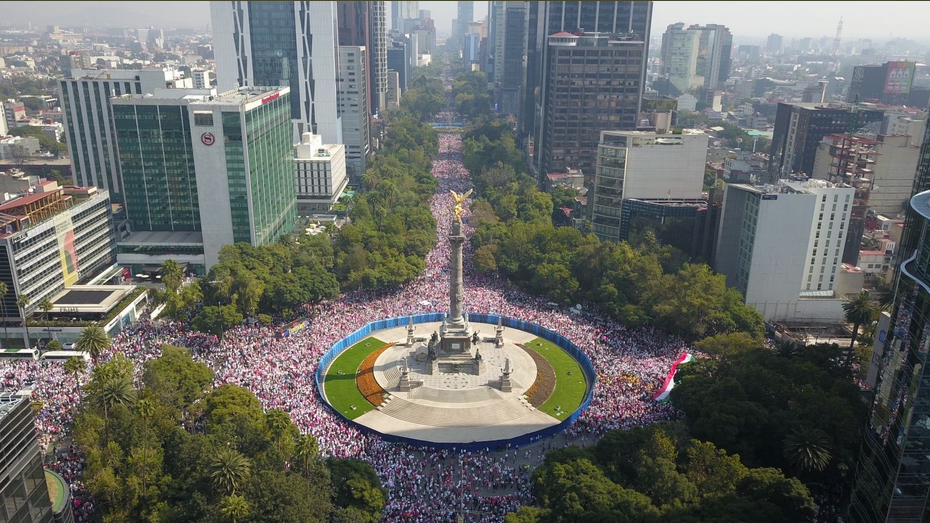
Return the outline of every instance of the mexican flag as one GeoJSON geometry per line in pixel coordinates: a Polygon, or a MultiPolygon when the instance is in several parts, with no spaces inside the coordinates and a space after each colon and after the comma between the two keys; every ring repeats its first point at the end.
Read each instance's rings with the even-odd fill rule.
{"type": "Polygon", "coordinates": [[[654,394],[653,399],[660,402],[666,402],[675,384],[674,378],[678,365],[693,361],[693,355],[689,353],[684,353],[672,365],[665,379],[663,386],[654,394]]]}

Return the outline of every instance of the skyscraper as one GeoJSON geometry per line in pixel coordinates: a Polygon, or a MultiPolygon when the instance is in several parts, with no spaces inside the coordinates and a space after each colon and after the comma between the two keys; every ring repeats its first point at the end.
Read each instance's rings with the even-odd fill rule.
{"type": "Polygon", "coordinates": [[[340,116],[338,112],[336,77],[338,51],[336,1],[278,1],[256,2],[235,0],[210,2],[214,41],[218,91],[222,92],[239,87],[289,86],[292,94],[290,98],[294,143],[306,131],[321,135],[325,143],[342,143],[340,116]]]}
{"type": "Polygon", "coordinates": [[[703,86],[704,79],[697,75],[697,62],[700,49],[700,36],[697,32],[686,29],[684,23],[677,23],[668,26],[662,38],[661,57],[661,73],[667,77],[670,85],[668,95],[677,96],[695,88],[703,86]]]}
{"type": "Polygon", "coordinates": [[[489,52],[493,69],[489,79],[494,82],[495,102],[499,111],[503,114],[519,115],[523,107],[523,83],[526,72],[523,55],[526,43],[526,2],[491,2],[491,33],[487,36],[490,43],[489,52]]]}
{"type": "Polygon", "coordinates": [[[110,97],[128,94],[152,94],[155,90],[178,85],[183,76],[177,71],[152,68],[139,70],[120,69],[98,70],[72,70],[70,76],[58,81],[60,101],[69,150],[72,170],[76,184],[83,186],[95,186],[109,191],[111,200],[122,203],[124,195],[114,134],[111,120],[110,97]]]}
{"type": "Polygon", "coordinates": [[[457,3],[457,11],[458,15],[456,21],[455,36],[458,40],[456,48],[461,48],[464,44],[464,38],[468,31],[468,24],[474,20],[474,1],[470,0],[459,0],[457,3]]]}
{"type": "Polygon", "coordinates": [[[878,381],[873,389],[873,402],[859,459],[847,522],[855,523],[922,523],[929,516],[930,477],[924,472],[930,469],[930,454],[927,450],[930,437],[930,389],[924,385],[930,376],[926,371],[930,322],[930,194],[930,141],[925,137],[915,178],[914,193],[910,200],[902,241],[898,250],[901,260],[895,279],[895,299],[888,326],[879,330],[873,351],[872,366],[877,368],[878,381]]]}
{"type": "Polygon", "coordinates": [[[377,113],[381,107],[386,90],[386,43],[384,1],[337,1],[338,41],[340,46],[363,46],[367,52],[366,62],[368,66],[366,84],[369,88],[367,105],[372,114],[377,113]]]}
{"type": "MultiPolygon", "coordinates": [[[[563,1],[539,2],[529,2],[527,17],[527,37],[525,86],[523,90],[524,108],[522,118],[521,133],[524,140],[532,136],[536,140],[534,166],[544,178],[544,172],[539,169],[538,160],[543,152],[539,146],[540,131],[546,116],[543,112],[545,96],[541,88],[545,79],[550,76],[549,67],[552,62],[547,58],[550,48],[547,44],[548,36],[560,32],[597,32],[606,35],[635,35],[634,39],[649,43],[652,12],[652,1],[613,1],[609,2],[563,1]]],[[[639,51],[639,79],[634,82],[636,92],[631,91],[631,86],[624,86],[622,97],[623,111],[639,110],[645,78],[648,45],[641,45],[639,51]]],[[[593,131],[591,147],[595,147],[601,130],[626,130],[635,128],[635,122],[632,127],[604,126],[593,131]]],[[[635,58],[627,55],[631,61],[635,58]]]]}
{"type": "Polygon", "coordinates": [[[367,102],[367,60],[369,56],[364,46],[340,46],[339,100],[343,123],[343,135],[345,147],[345,158],[349,179],[354,184],[358,184],[367,165],[367,160],[370,153],[370,124],[371,120],[367,102]]]}
{"type": "Polygon", "coordinates": [[[699,52],[696,63],[696,74],[704,78],[703,88],[708,91],[722,89],[729,75],[730,71],[732,44],[732,34],[725,26],[717,24],[708,24],[703,26],[693,25],[688,29],[699,33],[699,52]]]}
{"type": "Polygon", "coordinates": [[[296,198],[290,118],[290,91],[288,87],[242,88],[217,95],[215,91],[210,94],[186,93],[182,90],[162,90],[153,96],[126,95],[112,100],[113,115],[127,197],[126,209],[134,231],[173,232],[148,250],[154,264],[158,264],[159,245],[169,252],[174,238],[191,239],[190,231],[201,234],[200,253],[187,249],[183,254],[200,254],[198,273],[217,263],[219,250],[223,245],[245,242],[255,246],[274,242],[282,233],[289,232],[296,220],[296,198]]]}
{"type": "Polygon", "coordinates": [[[550,172],[563,172],[569,168],[582,170],[586,177],[593,179],[596,155],[601,132],[605,130],[636,130],[642,90],[642,74],[645,43],[636,36],[598,33],[576,34],[561,32],[550,35],[547,40],[546,67],[547,75],[542,84],[539,131],[536,143],[539,176],[541,180],[550,172]]]}
{"type": "Polygon", "coordinates": [[[404,32],[404,19],[414,19],[419,17],[419,1],[395,1],[397,0],[391,2],[392,6],[392,22],[391,26],[392,30],[404,32]]]}

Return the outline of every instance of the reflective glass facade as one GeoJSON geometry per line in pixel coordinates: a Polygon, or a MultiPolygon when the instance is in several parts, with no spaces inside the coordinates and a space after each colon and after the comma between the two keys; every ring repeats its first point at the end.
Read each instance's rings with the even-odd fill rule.
{"type": "MultiPolygon", "coordinates": [[[[291,142],[291,126],[288,114],[290,95],[286,94],[244,113],[248,152],[248,188],[251,193],[251,208],[252,224],[249,228],[249,210],[247,206],[243,209],[241,200],[233,201],[233,183],[239,183],[239,173],[234,172],[230,163],[232,149],[237,146],[235,138],[226,130],[227,122],[224,113],[224,130],[227,140],[226,145],[227,167],[229,175],[231,206],[233,217],[233,231],[237,241],[249,241],[250,230],[254,230],[255,245],[272,243],[283,233],[290,231],[297,218],[296,195],[293,166],[293,148],[291,142]]],[[[241,151],[241,130],[238,145],[241,151]]],[[[245,174],[243,170],[241,181],[245,182],[245,174]]]]}
{"type": "Polygon", "coordinates": [[[152,104],[132,104],[128,105],[114,105],[112,109],[120,155],[127,213],[135,230],[168,231],[200,231],[200,219],[193,153],[190,140],[191,132],[187,106],[175,104],[156,105],[152,104]]]}
{"type": "Polygon", "coordinates": [[[8,392],[0,393],[0,449],[4,449],[0,454],[0,521],[7,523],[53,523],[53,514],[40,453],[35,432],[34,415],[28,397],[20,397],[8,392]]]}
{"type": "Polygon", "coordinates": [[[914,184],[915,195],[911,200],[900,250],[902,260],[896,276],[896,292],[890,328],[877,334],[879,341],[883,342],[878,378],[875,388],[871,414],[862,447],[847,521],[857,523],[919,523],[930,520],[927,502],[930,495],[930,373],[925,374],[930,341],[930,189],[930,136],[924,142],[914,184]]]}
{"type": "Polygon", "coordinates": [[[295,95],[290,98],[291,118],[300,119],[299,97],[295,94],[300,92],[300,85],[296,31],[297,18],[294,11],[294,2],[284,1],[264,1],[262,2],[249,2],[249,19],[252,68],[254,76],[252,85],[263,86],[289,86],[295,95]]]}

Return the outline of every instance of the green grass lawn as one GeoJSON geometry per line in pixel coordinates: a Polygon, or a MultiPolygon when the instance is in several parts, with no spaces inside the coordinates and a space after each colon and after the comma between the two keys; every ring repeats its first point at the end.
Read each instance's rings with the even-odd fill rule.
{"type": "Polygon", "coordinates": [[[368,336],[340,354],[330,366],[324,380],[324,387],[326,396],[330,404],[348,419],[354,419],[374,409],[373,405],[366,400],[357,387],[355,379],[356,373],[362,361],[371,353],[387,343],[368,336]],[[357,409],[352,409],[353,404],[357,409]]]}
{"type": "Polygon", "coordinates": [[[587,388],[585,375],[577,361],[560,347],[553,343],[541,338],[537,338],[526,344],[526,346],[538,352],[550,363],[556,375],[556,381],[555,388],[550,398],[538,409],[560,420],[566,418],[580,406],[584,398],[587,388]],[[555,410],[558,405],[561,410],[555,410]]]}

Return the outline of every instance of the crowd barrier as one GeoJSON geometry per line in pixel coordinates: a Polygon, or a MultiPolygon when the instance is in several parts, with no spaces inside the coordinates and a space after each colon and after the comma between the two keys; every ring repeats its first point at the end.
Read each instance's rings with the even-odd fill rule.
{"type": "MultiPolygon", "coordinates": [[[[580,406],[573,413],[556,425],[509,439],[463,443],[437,443],[381,433],[347,418],[333,408],[326,399],[323,383],[327,369],[341,353],[366,337],[373,332],[392,328],[409,326],[411,316],[397,317],[370,322],[339,341],[321,358],[315,374],[317,391],[327,408],[364,433],[375,434],[387,441],[407,444],[418,447],[445,448],[472,451],[490,448],[520,447],[559,433],[571,425],[590,404],[593,396],[593,388],[596,381],[596,374],[588,356],[569,340],[559,334],[534,323],[497,315],[472,313],[468,317],[470,322],[492,324],[496,325],[499,318],[504,328],[511,328],[531,333],[555,344],[562,348],[576,360],[584,373],[588,384],[586,393],[580,406]]],[[[413,324],[442,322],[444,317],[443,313],[426,313],[412,316],[413,324]]]]}

